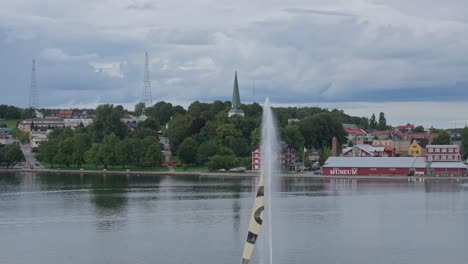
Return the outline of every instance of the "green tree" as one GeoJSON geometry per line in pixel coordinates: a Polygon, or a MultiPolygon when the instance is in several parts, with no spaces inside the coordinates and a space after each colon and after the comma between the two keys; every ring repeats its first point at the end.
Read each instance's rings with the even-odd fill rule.
{"type": "Polygon", "coordinates": [[[140,123],[138,128],[146,128],[150,129],[156,133],[160,128],[159,125],[159,121],[155,118],[152,117],[148,118],[144,121],[140,123]]]}
{"type": "Polygon", "coordinates": [[[73,135],[73,151],[72,158],[73,162],[71,163],[75,164],[80,167],[85,161],[84,153],[91,147],[91,139],[88,133],[82,132],[78,132],[73,135]]]}
{"type": "Polygon", "coordinates": [[[252,131],[250,136],[251,140],[251,149],[253,149],[259,145],[260,143],[260,128],[258,127],[252,131]]]}
{"type": "Polygon", "coordinates": [[[121,139],[125,138],[127,134],[127,127],[121,121],[124,115],[124,111],[122,106],[117,106],[115,107],[111,104],[105,104],[97,107],[96,112],[96,117],[94,122],[89,126],[89,130],[93,138],[93,142],[101,142],[105,136],[113,133],[121,139]]]}
{"type": "Polygon", "coordinates": [[[174,115],[173,107],[171,103],[167,103],[163,101],[156,103],[154,106],[146,108],[146,115],[151,118],[153,118],[160,121],[160,124],[164,125],[169,122],[170,118],[174,115]]]}
{"type": "Polygon", "coordinates": [[[301,133],[298,125],[293,124],[291,125],[287,125],[281,129],[282,138],[285,142],[289,144],[297,151],[303,149],[304,143],[304,138],[301,133]]]}
{"type": "Polygon", "coordinates": [[[374,114],[373,113],[369,121],[369,128],[372,129],[377,129],[377,123],[376,118],[374,114]]]}
{"type": "Polygon", "coordinates": [[[323,146],[327,146],[331,143],[334,136],[337,138],[339,144],[346,141],[346,133],[340,121],[339,122],[334,114],[326,113],[322,113],[314,116],[309,116],[305,118],[299,122],[299,129],[305,140],[305,144],[308,148],[312,146],[318,149],[322,148],[323,146]]]}
{"type": "Polygon", "coordinates": [[[468,127],[464,127],[461,132],[462,140],[462,145],[461,147],[463,158],[466,159],[468,158],[468,127]]]}
{"type": "Polygon", "coordinates": [[[64,165],[68,168],[73,162],[74,147],[74,143],[73,138],[67,138],[65,139],[60,141],[58,145],[58,151],[55,156],[55,161],[60,164],[64,165]]]}
{"type": "Polygon", "coordinates": [[[321,148],[318,153],[319,153],[319,162],[320,166],[323,166],[328,158],[332,155],[331,154],[330,150],[328,146],[325,146],[321,148]]]}
{"type": "Polygon", "coordinates": [[[17,163],[25,161],[25,159],[20,147],[19,143],[13,143],[7,145],[1,149],[0,150],[0,163],[5,163],[7,168],[15,166],[17,163]]]}
{"type": "Polygon", "coordinates": [[[178,156],[180,160],[184,163],[188,164],[192,164],[196,162],[197,156],[198,146],[198,142],[194,139],[191,137],[186,137],[180,146],[178,152],[178,156]]]}
{"type": "Polygon", "coordinates": [[[207,164],[209,170],[213,170],[211,171],[222,169],[228,170],[237,166],[237,159],[232,155],[218,155],[218,154],[209,158],[209,160],[207,164]]]}
{"type": "Polygon", "coordinates": [[[383,112],[380,112],[377,127],[378,130],[382,130],[382,131],[387,129],[387,125],[385,115],[383,112]]]}
{"type": "Polygon", "coordinates": [[[57,137],[52,137],[49,135],[47,141],[42,141],[39,145],[39,152],[37,156],[38,160],[45,163],[50,164],[52,168],[55,166],[56,162],[56,155],[59,151],[59,145],[60,141],[57,137]]]}
{"type": "Polygon", "coordinates": [[[139,116],[143,114],[143,109],[145,109],[145,103],[141,102],[137,103],[134,107],[135,115],[139,116]]]}
{"type": "Polygon", "coordinates": [[[421,133],[425,132],[425,130],[423,126],[418,126],[414,128],[413,131],[415,133],[421,133]]]}
{"type": "Polygon", "coordinates": [[[232,141],[231,145],[228,146],[234,153],[237,157],[241,157],[250,156],[251,152],[251,149],[246,139],[244,138],[236,138],[232,141]]]}
{"type": "Polygon", "coordinates": [[[85,162],[89,164],[93,164],[97,167],[99,165],[103,163],[100,159],[99,154],[100,149],[101,145],[100,143],[93,143],[90,149],[86,151],[84,155],[85,161],[85,162]]]}
{"type": "Polygon", "coordinates": [[[441,131],[434,139],[432,142],[433,145],[449,145],[451,142],[450,136],[448,132],[446,131],[441,131]]]}
{"type": "Polygon", "coordinates": [[[122,166],[122,168],[125,168],[127,164],[128,165],[132,163],[133,161],[132,145],[130,139],[127,137],[119,142],[116,147],[116,159],[118,164],[122,166]]]}
{"type": "Polygon", "coordinates": [[[197,163],[201,165],[205,164],[209,159],[209,158],[217,153],[219,148],[218,144],[216,140],[208,140],[200,145],[197,152],[197,163]]]}
{"type": "Polygon", "coordinates": [[[103,141],[99,149],[98,154],[98,159],[106,169],[110,166],[108,165],[113,166],[117,164],[116,146],[117,146],[119,142],[119,138],[113,133],[110,134],[106,136],[105,136],[103,141]]]}
{"type": "Polygon", "coordinates": [[[156,167],[161,165],[162,158],[163,156],[161,152],[161,148],[159,144],[155,143],[154,143],[147,148],[145,152],[145,161],[146,165],[152,167],[156,167]]]}
{"type": "Polygon", "coordinates": [[[173,117],[169,123],[169,127],[167,131],[167,135],[169,139],[171,146],[172,151],[177,151],[179,146],[186,137],[190,136],[190,131],[191,119],[192,118],[187,115],[178,114],[173,117]]]}

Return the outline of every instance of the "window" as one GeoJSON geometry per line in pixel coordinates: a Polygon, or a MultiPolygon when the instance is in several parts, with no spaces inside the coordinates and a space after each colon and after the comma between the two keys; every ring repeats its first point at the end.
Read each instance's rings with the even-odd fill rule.
{"type": "Polygon", "coordinates": [[[448,151],[450,153],[452,153],[454,150],[455,149],[449,148],[448,151]]]}
{"type": "Polygon", "coordinates": [[[435,152],[439,153],[441,151],[439,150],[441,149],[437,148],[436,147],[435,152]]]}
{"type": "Polygon", "coordinates": [[[433,151],[433,148],[429,148],[428,151],[430,153],[434,152],[433,151]]]}
{"type": "Polygon", "coordinates": [[[378,170],[376,169],[378,168],[372,168],[369,170],[374,171],[378,170]]]}
{"type": "Polygon", "coordinates": [[[443,147],[442,152],[447,152],[447,150],[448,149],[444,148],[443,147]]]}

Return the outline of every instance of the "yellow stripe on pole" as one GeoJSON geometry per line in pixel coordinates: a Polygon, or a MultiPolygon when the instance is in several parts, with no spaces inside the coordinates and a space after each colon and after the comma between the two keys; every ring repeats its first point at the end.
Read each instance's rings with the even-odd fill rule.
{"type": "Polygon", "coordinates": [[[247,264],[250,260],[254,250],[256,241],[260,232],[264,217],[264,193],[263,172],[260,176],[253,208],[250,221],[247,239],[244,248],[242,260],[241,264],[247,264]]]}

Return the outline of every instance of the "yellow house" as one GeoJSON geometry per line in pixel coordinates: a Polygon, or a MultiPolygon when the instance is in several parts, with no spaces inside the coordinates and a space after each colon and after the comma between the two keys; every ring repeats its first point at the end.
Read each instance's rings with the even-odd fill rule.
{"type": "Polygon", "coordinates": [[[423,155],[423,149],[418,143],[416,140],[413,140],[411,144],[409,145],[408,150],[408,156],[418,157],[423,155]]]}

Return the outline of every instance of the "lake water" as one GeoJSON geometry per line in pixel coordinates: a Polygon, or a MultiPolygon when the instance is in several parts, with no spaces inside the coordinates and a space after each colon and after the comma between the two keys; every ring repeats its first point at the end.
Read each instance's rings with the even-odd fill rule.
{"type": "MultiPolygon", "coordinates": [[[[190,177],[93,176],[17,173],[13,174],[0,174],[0,264],[41,263],[53,264],[74,263],[152,263],[177,264],[192,263],[215,264],[238,264],[240,261],[254,195],[255,179],[221,179],[190,177]]],[[[432,264],[468,263],[468,185],[453,181],[427,182],[349,180],[287,179],[282,181],[279,197],[275,198],[274,212],[274,263],[367,264],[415,263],[432,264]]],[[[258,263],[258,251],[252,263],[258,263]]]]}

